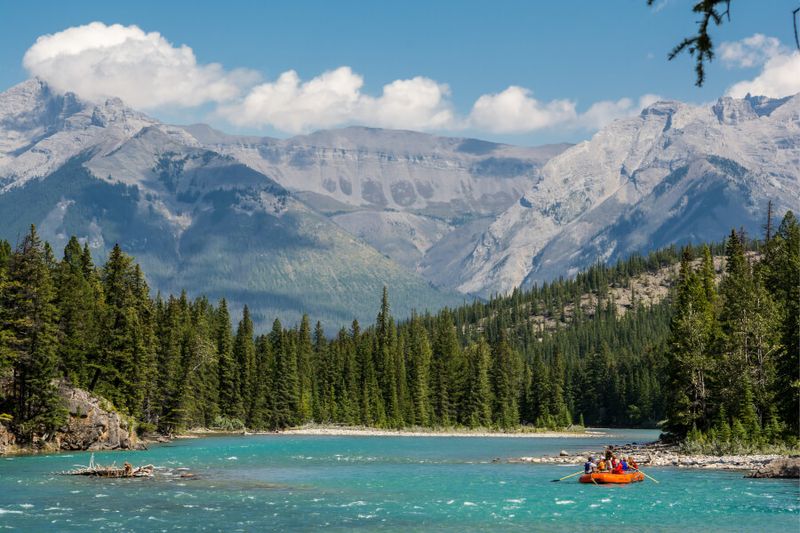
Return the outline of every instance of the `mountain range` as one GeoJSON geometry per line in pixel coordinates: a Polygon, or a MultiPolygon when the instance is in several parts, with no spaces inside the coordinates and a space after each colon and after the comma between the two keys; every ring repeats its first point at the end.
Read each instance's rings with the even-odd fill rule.
{"type": "Polygon", "coordinates": [[[718,240],[734,225],[758,232],[769,199],[777,211],[800,208],[800,95],[776,100],[761,97],[723,98],[708,107],[660,101],[630,119],[619,119],[582,144],[519,147],[473,139],[441,137],[416,132],[353,127],[282,139],[229,135],[202,124],[179,126],[164,124],[113,99],[91,103],[71,93],[60,94],[33,78],[0,94],[0,237],[15,242],[30,223],[37,223],[44,237],[58,247],[73,233],[86,241],[100,259],[117,241],[141,263],[154,290],[229,298],[234,309],[247,304],[262,328],[276,316],[292,323],[305,311],[336,327],[355,318],[371,322],[382,285],[389,287],[396,316],[439,307],[568,275],[598,260],[611,261],[631,253],[689,241],[718,240]]]}

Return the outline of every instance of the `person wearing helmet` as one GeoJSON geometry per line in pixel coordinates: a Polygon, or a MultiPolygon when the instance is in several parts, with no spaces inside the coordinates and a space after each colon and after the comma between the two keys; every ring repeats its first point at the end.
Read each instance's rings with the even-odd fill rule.
{"type": "Polygon", "coordinates": [[[597,467],[597,466],[594,462],[594,457],[589,455],[587,463],[586,461],[584,465],[584,470],[586,474],[590,474],[596,471],[597,467]]]}

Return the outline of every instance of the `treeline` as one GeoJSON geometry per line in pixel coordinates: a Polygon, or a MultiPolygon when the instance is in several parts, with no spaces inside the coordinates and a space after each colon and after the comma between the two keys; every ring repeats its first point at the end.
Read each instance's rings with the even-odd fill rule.
{"type": "MultiPolygon", "coordinates": [[[[649,307],[633,302],[623,317],[618,314],[611,287],[627,287],[632,277],[678,263],[683,253],[675,247],[621,261],[611,266],[595,265],[578,276],[434,314],[417,314],[401,322],[392,318],[386,289],[374,324],[363,327],[357,322],[331,333],[304,316],[299,325],[287,328],[276,319],[270,332],[255,332],[246,306],[234,329],[225,299],[214,305],[202,297],[151,295],[144,276],[136,263],[116,245],[103,266],[95,266],[89,248],[72,237],[59,261],[33,228],[14,251],[7,242],[0,243],[0,414],[4,412],[21,440],[50,435],[65,419],[56,386],[59,379],[101,395],[138,422],[141,429],[173,433],[187,427],[275,429],[311,422],[387,427],[444,426],[515,428],[521,424],[540,427],[564,427],[572,424],[652,427],[666,416],[673,422],[677,397],[676,329],[682,308],[667,301],[649,307]],[[580,298],[592,293],[593,308],[587,312],[580,298]],[[550,318],[556,326],[544,329],[538,318],[550,318]]],[[[776,375],[787,372],[776,364],[767,381],[753,379],[751,390],[757,414],[767,406],[760,393],[781,387],[776,375]]],[[[702,409],[710,421],[695,416],[688,426],[670,425],[669,430],[683,437],[693,426],[704,432],[715,424],[713,403],[709,399],[702,409]]],[[[776,244],[797,227],[789,215],[764,250],[765,259],[793,246],[776,244]]],[[[784,324],[790,305],[769,288],[776,312],[773,318],[784,324]]],[[[773,420],[788,431],[787,404],[772,418],[759,418],[759,428],[773,420]]],[[[719,296],[714,308],[720,322],[726,297],[719,296]]],[[[685,249],[685,259],[705,252],[700,246],[685,249]]],[[[739,250],[759,248],[759,243],[739,240],[739,250]]],[[[752,278],[762,267],[744,267],[752,278]]],[[[774,350],[767,357],[786,362],[774,350]]],[[[737,417],[739,412],[726,405],[726,412],[737,417]]],[[[681,288],[687,274],[682,266],[681,288]]]]}
{"type": "Polygon", "coordinates": [[[693,255],[687,250],[682,259],[676,291],[667,358],[667,419],[665,428],[673,437],[699,449],[727,450],[761,446],[783,442],[797,443],[800,418],[800,247],[800,227],[794,215],[789,211],[774,234],[768,219],[765,239],[758,260],[745,254],[742,235],[733,231],[725,243],[725,271],[721,282],[716,283],[710,251],[703,250],[699,266],[692,268],[693,255]]]}

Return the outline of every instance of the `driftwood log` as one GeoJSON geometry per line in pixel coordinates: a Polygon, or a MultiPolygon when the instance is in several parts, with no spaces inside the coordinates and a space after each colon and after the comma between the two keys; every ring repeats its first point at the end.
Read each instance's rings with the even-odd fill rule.
{"type": "Polygon", "coordinates": [[[89,466],[61,472],[62,475],[77,475],[110,478],[129,478],[152,477],[154,470],[154,465],[147,465],[134,468],[130,463],[125,462],[122,467],[117,467],[115,463],[110,466],[102,466],[94,463],[94,455],[91,454],[89,466]]]}

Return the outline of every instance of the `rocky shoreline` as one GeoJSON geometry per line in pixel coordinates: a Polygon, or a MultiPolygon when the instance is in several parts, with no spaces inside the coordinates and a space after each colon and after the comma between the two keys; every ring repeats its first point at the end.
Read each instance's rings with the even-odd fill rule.
{"type": "MultiPolygon", "coordinates": [[[[789,456],[774,454],[699,455],[681,453],[676,446],[659,443],[648,443],[646,444],[632,444],[613,448],[616,454],[622,456],[633,456],[641,467],[667,467],[743,471],[750,472],[750,477],[791,478],[800,478],[800,456],[789,456]]],[[[557,455],[548,456],[511,458],[506,461],[512,463],[551,464],[563,464],[582,465],[590,455],[596,457],[601,456],[605,450],[601,449],[589,449],[579,454],[573,454],[563,451],[557,455]]]]}
{"type": "Polygon", "coordinates": [[[0,423],[0,456],[37,453],[52,453],[60,451],[88,450],[92,451],[107,450],[130,450],[145,449],[147,445],[137,437],[132,421],[115,410],[109,402],[84,390],[60,384],[59,393],[63,400],[67,413],[66,423],[47,438],[35,438],[32,442],[20,443],[9,429],[0,423]]]}

